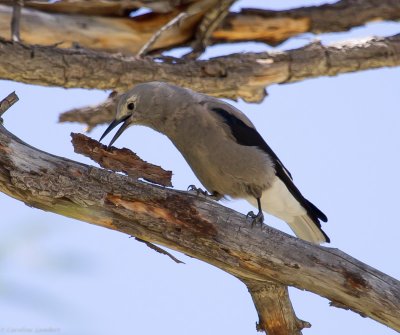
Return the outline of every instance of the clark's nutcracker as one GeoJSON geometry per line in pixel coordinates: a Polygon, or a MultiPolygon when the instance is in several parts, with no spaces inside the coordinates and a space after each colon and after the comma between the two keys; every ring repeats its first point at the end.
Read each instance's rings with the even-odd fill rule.
{"type": "Polygon", "coordinates": [[[326,222],[327,218],[321,211],[303,196],[294,184],[290,173],[257,131],[249,119],[240,111],[229,104],[212,97],[197,93],[191,90],[161,82],[151,82],[137,85],[120,98],[115,119],[106,130],[100,140],[119,124],[123,123],[109,144],[110,147],[124,130],[134,124],[147,126],[166,135],[182,154],[198,178],[208,191],[217,199],[227,196],[245,199],[260,210],[256,216],[251,211],[249,215],[257,222],[263,222],[263,210],[287,222],[296,235],[305,240],[316,243],[329,242],[329,238],[321,228],[320,220],[326,222]]]}

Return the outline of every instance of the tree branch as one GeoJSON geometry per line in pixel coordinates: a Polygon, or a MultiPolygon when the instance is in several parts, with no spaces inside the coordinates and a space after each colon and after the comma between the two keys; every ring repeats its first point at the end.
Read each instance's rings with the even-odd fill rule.
{"type": "Polygon", "coordinates": [[[79,108],[75,108],[69,111],[59,114],[59,122],[77,122],[88,125],[84,131],[90,132],[95,126],[100,124],[109,123],[115,116],[116,109],[116,105],[121,95],[114,91],[107,99],[106,101],[98,105],[94,106],[90,106],[79,108]]]}
{"type": "MultiPolygon", "coordinates": [[[[288,235],[266,226],[261,229],[253,229],[246,223],[245,216],[209,200],[183,192],[164,188],[141,182],[125,176],[45,153],[25,144],[0,125],[0,191],[31,206],[129,234],[151,243],[159,244],[184,253],[218,267],[244,281],[275,282],[281,285],[293,286],[313,292],[365,315],[396,330],[400,331],[400,282],[368,266],[338,250],[314,245],[288,235]]],[[[264,328],[264,303],[258,303],[264,294],[250,288],[264,328]]]]}
{"type": "Polygon", "coordinates": [[[16,103],[19,99],[15,92],[11,92],[7,97],[0,101],[0,118],[12,105],[16,103]]]}
{"type": "Polygon", "coordinates": [[[215,1],[213,5],[203,16],[199,24],[196,29],[196,32],[194,36],[194,40],[191,46],[193,50],[184,57],[187,59],[196,59],[205,49],[210,43],[211,36],[212,34],[228,14],[230,8],[236,0],[223,0],[221,1],[215,1]]]}
{"type": "Polygon", "coordinates": [[[149,163],[143,160],[130,150],[125,148],[124,149],[120,149],[113,147],[109,149],[104,145],[82,134],[71,133],[72,141],[75,152],[90,158],[98,163],[102,167],[117,172],[121,172],[125,173],[129,176],[137,179],[140,178],[164,186],[172,187],[171,179],[172,175],[172,171],[167,171],[158,166],[149,163]]]}
{"type": "Polygon", "coordinates": [[[184,12],[180,12],[180,13],[168,22],[157,31],[151,37],[141,48],[138,52],[136,56],[143,56],[145,55],[151,50],[158,40],[160,40],[163,36],[165,34],[175,26],[179,25],[182,22],[188,17],[188,13],[184,12]]]}
{"type": "Polygon", "coordinates": [[[258,331],[264,331],[268,334],[284,335],[289,334],[300,335],[303,328],[310,328],[311,324],[297,318],[293,309],[288,293],[288,288],[278,283],[265,281],[261,282],[257,281],[247,280],[243,281],[246,285],[252,298],[258,313],[259,321],[256,327],[258,331]]]}
{"type": "Polygon", "coordinates": [[[11,37],[12,41],[19,42],[20,42],[20,29],[21,13],[21,9],[23,5],[23,0],[14,0],[13,10],[12,14],[11,25],[11,37]]]}
{"type": "Polygon", "coordinates": [[[386,21],[396,21],[400,19],[400,2],[396,0],[342,0],[334,3],[317,6],[302,7],[285,10],[276,11],[255,9],[243,9],[238,13],[230,13],[219,28],[213,35],[214,43],[238,41],[258,41],[276,45],[285,41],[289,38],[295,36],[305,33],[310,33],[319,34],[323,33],[347,31],[355,27],[364,25],[370,22],[386,21]]]}
{"type": "MultiPolygon", "coordinates": [[[[155,63],[155,68],[165,66],[168,70],[160,71],[162,75],[158,76],[157,69],[153,69],[156,73],[153,78],[169,81],[215,96],[235,99],[240,97],[250,101],[261,101],[264,94],[264,88],[275,83],[287,83],[320,76],[332,76],[343,73],[384,66],[400,66],[400,35],[387,38],[373,38],[362,41],[350,41],[340,44],[325,46],[315,43],[299,49],[276,53],[249,54],[220,57],[204,61],[190,62],[186,64],[170,64],[155,63]],[[164,75],[171,70],[170,66],[178,68],[170,77],[164,75]],[[187,79],[186,74],[194,76],[187,79]]],[[[107,101],[97,106],[92,106],[74,109],[61,114],[59,120],[61,122],[79,122],[87,124],[90,131],[96,125],[109,122],[113,119],[119,95],[114,93],[107,101]]],[[[137,72],[131,83],[132,86],[143,78],[137,72]]],[[[6,76],[13,78],[15,74],[11,73],[6,76]]],[[[136,61],[132,60],[132,67],[136,61]]]]}
{"type": "MultiPolygon", "coordinates": [[[[169,13],[182,6],[194,2],[198,2],[201,0],[125,0],[121,1],[111,0],[91,1],[83,0],[61,0],[54,2],[50,2],[46,0],[26,0],[27,6],[49,12],[59,13],[92,15],[105,16],[128,16],[130,12],[138,9],[142,7],[151,8],[154,12],[163,13],[169,13]]],[[[2,0],[2,2],[9,3],[14,0],[2,0]]]]}
{"type": "MultiPolygon", "coordinates": [[[[97,4],[93,6],[92,2],[84,1],[81,9],[77,4],[59,1],[51,4],[27,2],[26,5],[54,13],[48,14],[34,9],[22,8],[21,37],[26,43],[52,45],[62,42],[60,47],[70,47],[77,44],[86,48],[97,49],[136,54],[155,33],[187,7],[171,7],[172,2],[153,2],[153,9],[164,14],[151,13],[132,18],[84,16],[84,14],[104,15],[108,9],[111,15],[127,15],[133,3],[111,1],[107,2],[102,1],[104,8],[97,4]]],[[[230,13],[211,35],[210,43],[249,41],[258,41],[276,45],[294,36],[308,32],[317,34],[323,32],[345,31],[372,21],[393,20],[400,20],[400,2],[396,0],[343,0],[336,3],[320,6],[304,7],[281,11],[245,9],[238,13],[230,13]]],[[[149,50],[166,49],[184,45],[195,39],[195,31],[199,21],[206,12],[202,11],[199,16],[172,27],[168,34],[162,34],[149,50]]],[[[13,8],[0,5],[0,37],[9,38],[9,23],[13,8]]]]}
{"type": "Polygon", "coordinates": [[[373,68],[400,66],[400,35],[386,38],[371,38],[363,40],[350,41],[324,46],[319,43],[313,43],[301,48],[282,52],[235,54],[202,61],[193,61],[169,63],[161,59],[127,57],[84,50],[61,49],[54,47],[31,46],[0,40],[0,78],[34,84],[52,86],[106,89],[126,90],[138,83],[154,80],[166,81],[214,96],[235,99],[240,98],[252,102],[261,102],[265,95],[265,88],[270,85],[280,83],[288,83],[321,76],[330,76],[373,68]]]}

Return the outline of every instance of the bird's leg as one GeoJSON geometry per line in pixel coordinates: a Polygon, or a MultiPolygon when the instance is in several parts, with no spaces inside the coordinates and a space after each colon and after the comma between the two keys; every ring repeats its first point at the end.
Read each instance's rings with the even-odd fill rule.
{"type": "Polygon", "coordinates": [[[214,191],[212,194],[211,192],[211,194],[204,190],[200,188],[198,188],[194,185],[189,185],[189,188],[188,186],[187,191],[192,192],[196,192],[197,195],[204,195],[205,197],[209,197],[217,201],[221,199],[223,197],[219,193],[214,191]]]}
{"type": "Polygon", "coordinates": [[[251,226],[253,227],[258,224],[259,224],[261,227],[264,221],[264,216],[262,211],[260,197],[258,197],[257,200],[258,209],[258,213],[256,214],[255,215],[253,211],[251,211],[246,215],[246,219],[250,217],[252,220],[251,226]]]}

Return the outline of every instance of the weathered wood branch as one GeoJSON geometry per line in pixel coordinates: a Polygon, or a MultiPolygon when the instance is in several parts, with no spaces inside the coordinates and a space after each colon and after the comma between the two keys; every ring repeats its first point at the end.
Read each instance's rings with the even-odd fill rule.
{"type": "Polygon", "coordinates": [[[82,123],[87,125],[85,131],[89,132],[97,125],[101,124],[108,123],[115,117],[116,109],[116,105],[121,95],[115,92],[113,92],[107,99],[106,101],[98,105],[79,108],[75,108],[69,111],[59,114],[59,122],[77,122],[82,123]]]}
{"type": "MultiPolygon", "coordinates": [[[[115,0],[101,0],[97,1],[79,0],[59,0],[55,2],[46,0],[25,0],[27,6],[49,12],[73,14],[79,13],[89,15],[102,16],[127,16],[132,11],[144,7],[152,9],[154,12],[165,13],[171,12],[180,7],[189,3],[195,2],[201,0],[125,0],[121,1],[115,0]]],[[[2,3],[10,4],[14,0],[1,0],[2,3]]]]}
{"type": "Polygon", "coordinates": [[[172,186],[171,179],[172,175],[172,171],[167,171],[158,166],[149,163],[143,160],[130,150],[125,148],[121,149],[113,147],[109,149],[104,145],[82,134],[71,133],[72,141],[75,152],[90,158],[95,161],[104,168],[117,172],[121,172],[125,173],[129,176],[137,179],[140,178],[164,186],[172,186]]]}
{"type": "Polygon", "coordinates": [[[319,43],[313,43],[302,48],[281,52],[236,54],[199,61],[183,61],[178,59],[174,62],[167,62],[162,59],[127,57],[79,49],[61,49],[54,47],[32,46],[0,40],[0,78],[38,85],[87,88],[126,90],[138,83],[155,80],[166,81],[214,96],[235,99],[240,98],[252,102],[263,101],[266,86],[274,84],[288,83],[321,76],[330,76],[373,68],[400,66],[400,34],[390,37],[350,41],[324,46],[319,43]]]}
{"type": "Polygon", "coordinates": [[[13,10],[12,14],[11,25],[11,39],[14,41],[20,42],[20,29],[21,13],[21,9],[23,5],[23,0],[14,0],[13,10]]]}
{"type": "MultiPolygon", "coordinates": [[[[177,9],[167,2],[159,2],[157,8],[156,1],[152,4],[164,14],[149,13],[135,18],[98,17],[81,15],[86,12],[75,4],[59,2],[52,4],[35,4],[27,2],[26,6],[32,6],[49,11],[53,10],[54,14],[49,14],[33,9],[26,8],[22,9],[21,32],[21,38],[25,43],[48,45],[59,44],[60,47],[70,47],[77,44],[86,48],[105,50],[135,54],[141,49],[157,31],[187,7],[177,9]],[[67,4],[80,15],[64,15],[72,12],[66,8],[67,4]]],[[[400,2],[396,0],[367,0],[363,1],[343,0],[333,4],[319,6],[296,8],[283,11],[276,11],[245,9],[238,13],[231,13],[225,18],[220,26],[211,33],[210,44],[225,42],[258,41],[276,45],[294,36],[308,32],[314,33],[344,31],[374,21],[400,19],[400,2]]],[[[197,16],[171,28],[168,34],[163,34],[148,50],[167,49],[190,43],[195,37],[196,28],[201,18],[197,16]]],[[[11,7],[0,5],[0,37],[9,38],[9,23],[11,19],[12,11],[11,7]]],[[[126,2],[105,1],[105,7],[111,10],[113,15],[118,12],[127,13],[133,5],[126,2]],[[116,8],[107,6],[118,6],[114,13],[110,8],[116,8]]],[[[104,14],[100,5],[85,1],[81,5],[90,6],[90,10],[99,10],[98,15],[104,14]]]]}
{"type": "Polygon", "coordinates": [[[149,242],[159,244],[184,253],[218,267],[246,282],[258,281],[256,288],[251,290],[263,325],[264,303],[257,302],[263,295],[257,287],[271,281],[284,285],[293,286],[313,292],[395,329],[400,332],[400,282],[336,249],[316,246],[265,226],[261,229],[251,229],[244,216],[217,203],[185,192],[168,189],[141,182],[128,177],[45,153],[25,144],[0,125],[0,191],[31,206],[129,234],[149,242]]]}
{"type": "Polygon", "coordinates": [[[19,99],[15,92],[12,92],[5,98],[0,101],[0,118],[12,105],[16,103],[19,99]]]}
{"type": "MultiPolygon", "coordinates": [[[[324,46],[315,43],[300,49],[277,53],[248,54],[227,56],[198,62],[190,62],[186,64],[175,63],[177,70],[171,77],[165,76],[166,71],[161,71],[161,78],[154,74],[153,79],[158,79],[174,82],[215,96],[235,99],[240,97],[250,101],[261,101],[264,93],[264,88],[274,83],[286,83],[319,76],[331,76],[342,73],[383,66],[400,66],[400,35],[387,38],[373,38],[362,41],[354,41],[328,46],[324,46]],[[194,74],[191,78],[185,78],[185,74],[194,74]],[[216,76],[213,82],[213,71],[216,76]],[[180,78],[175,77],[182,74],[180,78]]],[[[100,105],[74,109],[61,114],[59,118],[60,122],[80,122],[88,125],[88,130],[99,124],[110,122],[114,117],[119,94],[114,94],[100,105]]],[[[137,74],[132,76],[132,86],[143,78],[137,74]]],[[[169,70],[172,65],[164,64],[169,70]]],[[[155,66],[164,67],[159,62],[155,66]]],[[[14,73],[7,76],[13,77],[14,73]]]]}
{"type": "Polygon", "coordinates": [[[311,324],[305,321],[298,319],[295,314],[292,305],[290,301],[287,287],[276,282],[245,280],[244,282],[246,285],[252,298],[258,312],[259,320],[256,327],[258,331],[265,331],[268,335],[272,334],[287,335],[287,334],[300,335],[303,328],[310,328],[311,324]]]}
{"type": "Polygon", "coordinates": [[[365,25],[366,23],[390,20],[396,21],[400,19],[400,2],[396,0],[342,0],[334,3],[317,6],[302,7],[285,10],[275,11],[255,9],[244,9],[238,13],[231,13],[213,35],[215,42],[220,42],[224,40],[228,42],[235,41],[242,41],[255,40],[275,45],[283,42],[289,38],[304,33],[312,33],[317,34],[331,32],[347,31],[355,27],[365,25]]]}
{"type": "Polygon", "coordinates": [[[214,1],[213,5],[203,16],[200,22],[195,30],[194,39],[191,45],[192,50],[189,54],[185,55],[185,58],[195,59],[203,53],[203,52],[210,43],[211,35],[225,18],[229,13],[229,9],[233,4],[237,0],[223,0],[219,1],[214,1]]]}

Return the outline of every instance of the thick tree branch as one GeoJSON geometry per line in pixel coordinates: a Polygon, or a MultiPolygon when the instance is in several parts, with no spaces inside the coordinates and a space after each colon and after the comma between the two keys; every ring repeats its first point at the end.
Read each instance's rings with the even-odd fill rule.
{"type": "MultiPolygon", "coordinates": [[[[374,38],[361,41],[356,41],[328,46],[323,46],[317,43],[295,50],[278,53],[271,53],[234,55],[212,59],[208,61],[192,62],[185,64],[178,63],[174,65],[158,63],[154,65],[161,68],[165,65],[168,69],[175,66],[178,70],[170,77],[163,77],[167,71],[161,71],[161,76],[154,75],[154,78],[174,82],[215,96],[235,99],[240,97],[250,101],[259,101],[263,98],[264,88],[274,83],[286,83],[319,76],[332,76],[337,74],[383,66],[400,66],[400,35],[387,38],[374,38]],[[188,70],[194,77],[185,78],[188,70]],[[213,82],[213,71],[216,76],[213,82]],[[226,90],[220,90],[221,86],[226,90]],[[180,73],[182,77],[177,78],[180,73]]],[[[74,109],[60,115],[60,122],[80,122],[88,125],[89,130],[99,124],[110,122],[114,118],[116,105],[119,98],[119,94],[114,94],[101,105],[74,109]]],[[[132,86],[136,83],[134,79],[140,79],[140,75],[136,74],[132,81],[132,86]]],[[[6,76],[13,77],[14,73],[6,76]]]]}
{"type": "MultiPolygon", "coordinates": [[[[77,13],[89,15],[104,16],[127,16],[132,11],[144,7],[152,9],[154,12],[165,13],[171,12],[180,7],[189,3],[196,2],[201,0],[125,0],[121,1],[111,0],[91,1],[85,0],[59,0],[55,2],[46,0],[25,0],[27,6],[49,12],[60,13],[75,14],[77,13]]],[[[3,3],[9,3],[14,0],[2,0],[3,3]]]]}
{"type": "Polygon", "coordinates": [[[396,66],[400,65],[400,35],[386,38],[371,38],[360,41],[350,41],[324,46],[319,43],[314,43],[298,49],[283,52],[236,54],[199,61],[188,61],[164,62],[160,59],[127,57],[83,50],[61,49],[54,47],[31,46],[0,40],[0,79],[6,79],[39,85],[88,88],[126,90],[138,83],[154,80],[166,81],[214,96],[234,99],[241,98],[247,101],[256,102],[262,101],[267,86],[279,83],[288,83],[321,76],[328,76],[374,68],[396,66]]]}
{"type": "MultiPolygon", "coordinates": [[[[86,48],[106,50],[135,54],[166,24],[187,7],[174,9],[166,0],[163,8],[160,1],[159,11],[165,14],[150,13],[134,18],[111,18],[82,15],[85,11],[79,11],[79,6],[74,4],[71,8],[76,10],[80,15],[63,15],[63,10],[66,14],[70,13],[62,2],[57,2],[53,4],[35,4],[27,2],[26,6],[34,6],[61,14],[48,14],[32,9],[22,9],[21,38],[27,43],[34,44],[51,45],[60,43],[60,47],[70,47],[76,44],[86,48]]],[[[238,13],[230,13],[218,28],[212,32],[209,43],[213,44],[222,42],[259,41],[274,44],[280,43],[291,37],[308,32],[314,33],[344,31],[371,21],[392,20],[400,20],[400,2],[396,0],[343,0],[333,4],[319,6],[296,8],[283,11],[276,11],[245,9],[238,13]]],[[[188,43],[195,38],[195,32],[199,21],[205,12],[201,10],[200,15],[172,27],[167,34],[162,34],[148,50],[165,49],[181,46],[188,43]]],[[[9,38],[9,27],[8,23],[11,18],[12,7],[0,6],[0,37],[9,38]]],[[[117,6],[115,11],[124,13],[132,7],[130,3],[109,1],[103,4],[117,6]]],[[[92,10],[99,9],[98,15],[103,15],[101,7],[97,3],[95,8],[90,1],[81,3],[91,7],[87,14],[92,10]]]]}
{"type": "MultiPolygon", "coordinates": [[[[0,191],[31,206],[123,232],[149,242],[163,245],[214,265],[244,281],[273,282],[293,286],[313,292],[387,325],[395,330],[400,331],[400,282],[366,265],[338,250],[314,245],[290,236],[266,226],[261,229],[251,229],[244,216],[212,201],[183,192],[164,188],[141,182],[128,177],[45,153],[25,144],[0,125],[0,191]]],[[[258,309],[265,305],[256,301],[262,296],[250,288],[258,309]]],[[[263,310],[258,310],[263,323],[263,310]]]]}
{"type": "Polygon", "coordinates": [[[396,21],[400,19],[400,2],[396,0],[342,0],[334,3],[317,6],[295,8],[286,10],[276,11],[253,9],[244,9],[238,13],[231,13],[223,22],[222,26],[213,34],[214,42],[219,42],[244,41],[255,40],[275,45],[283,42],[289,38],[304,33],[312,33],[317,34],[331,32],[347,31],[355,27],[371,22],[390,20],[396,21]]]}

